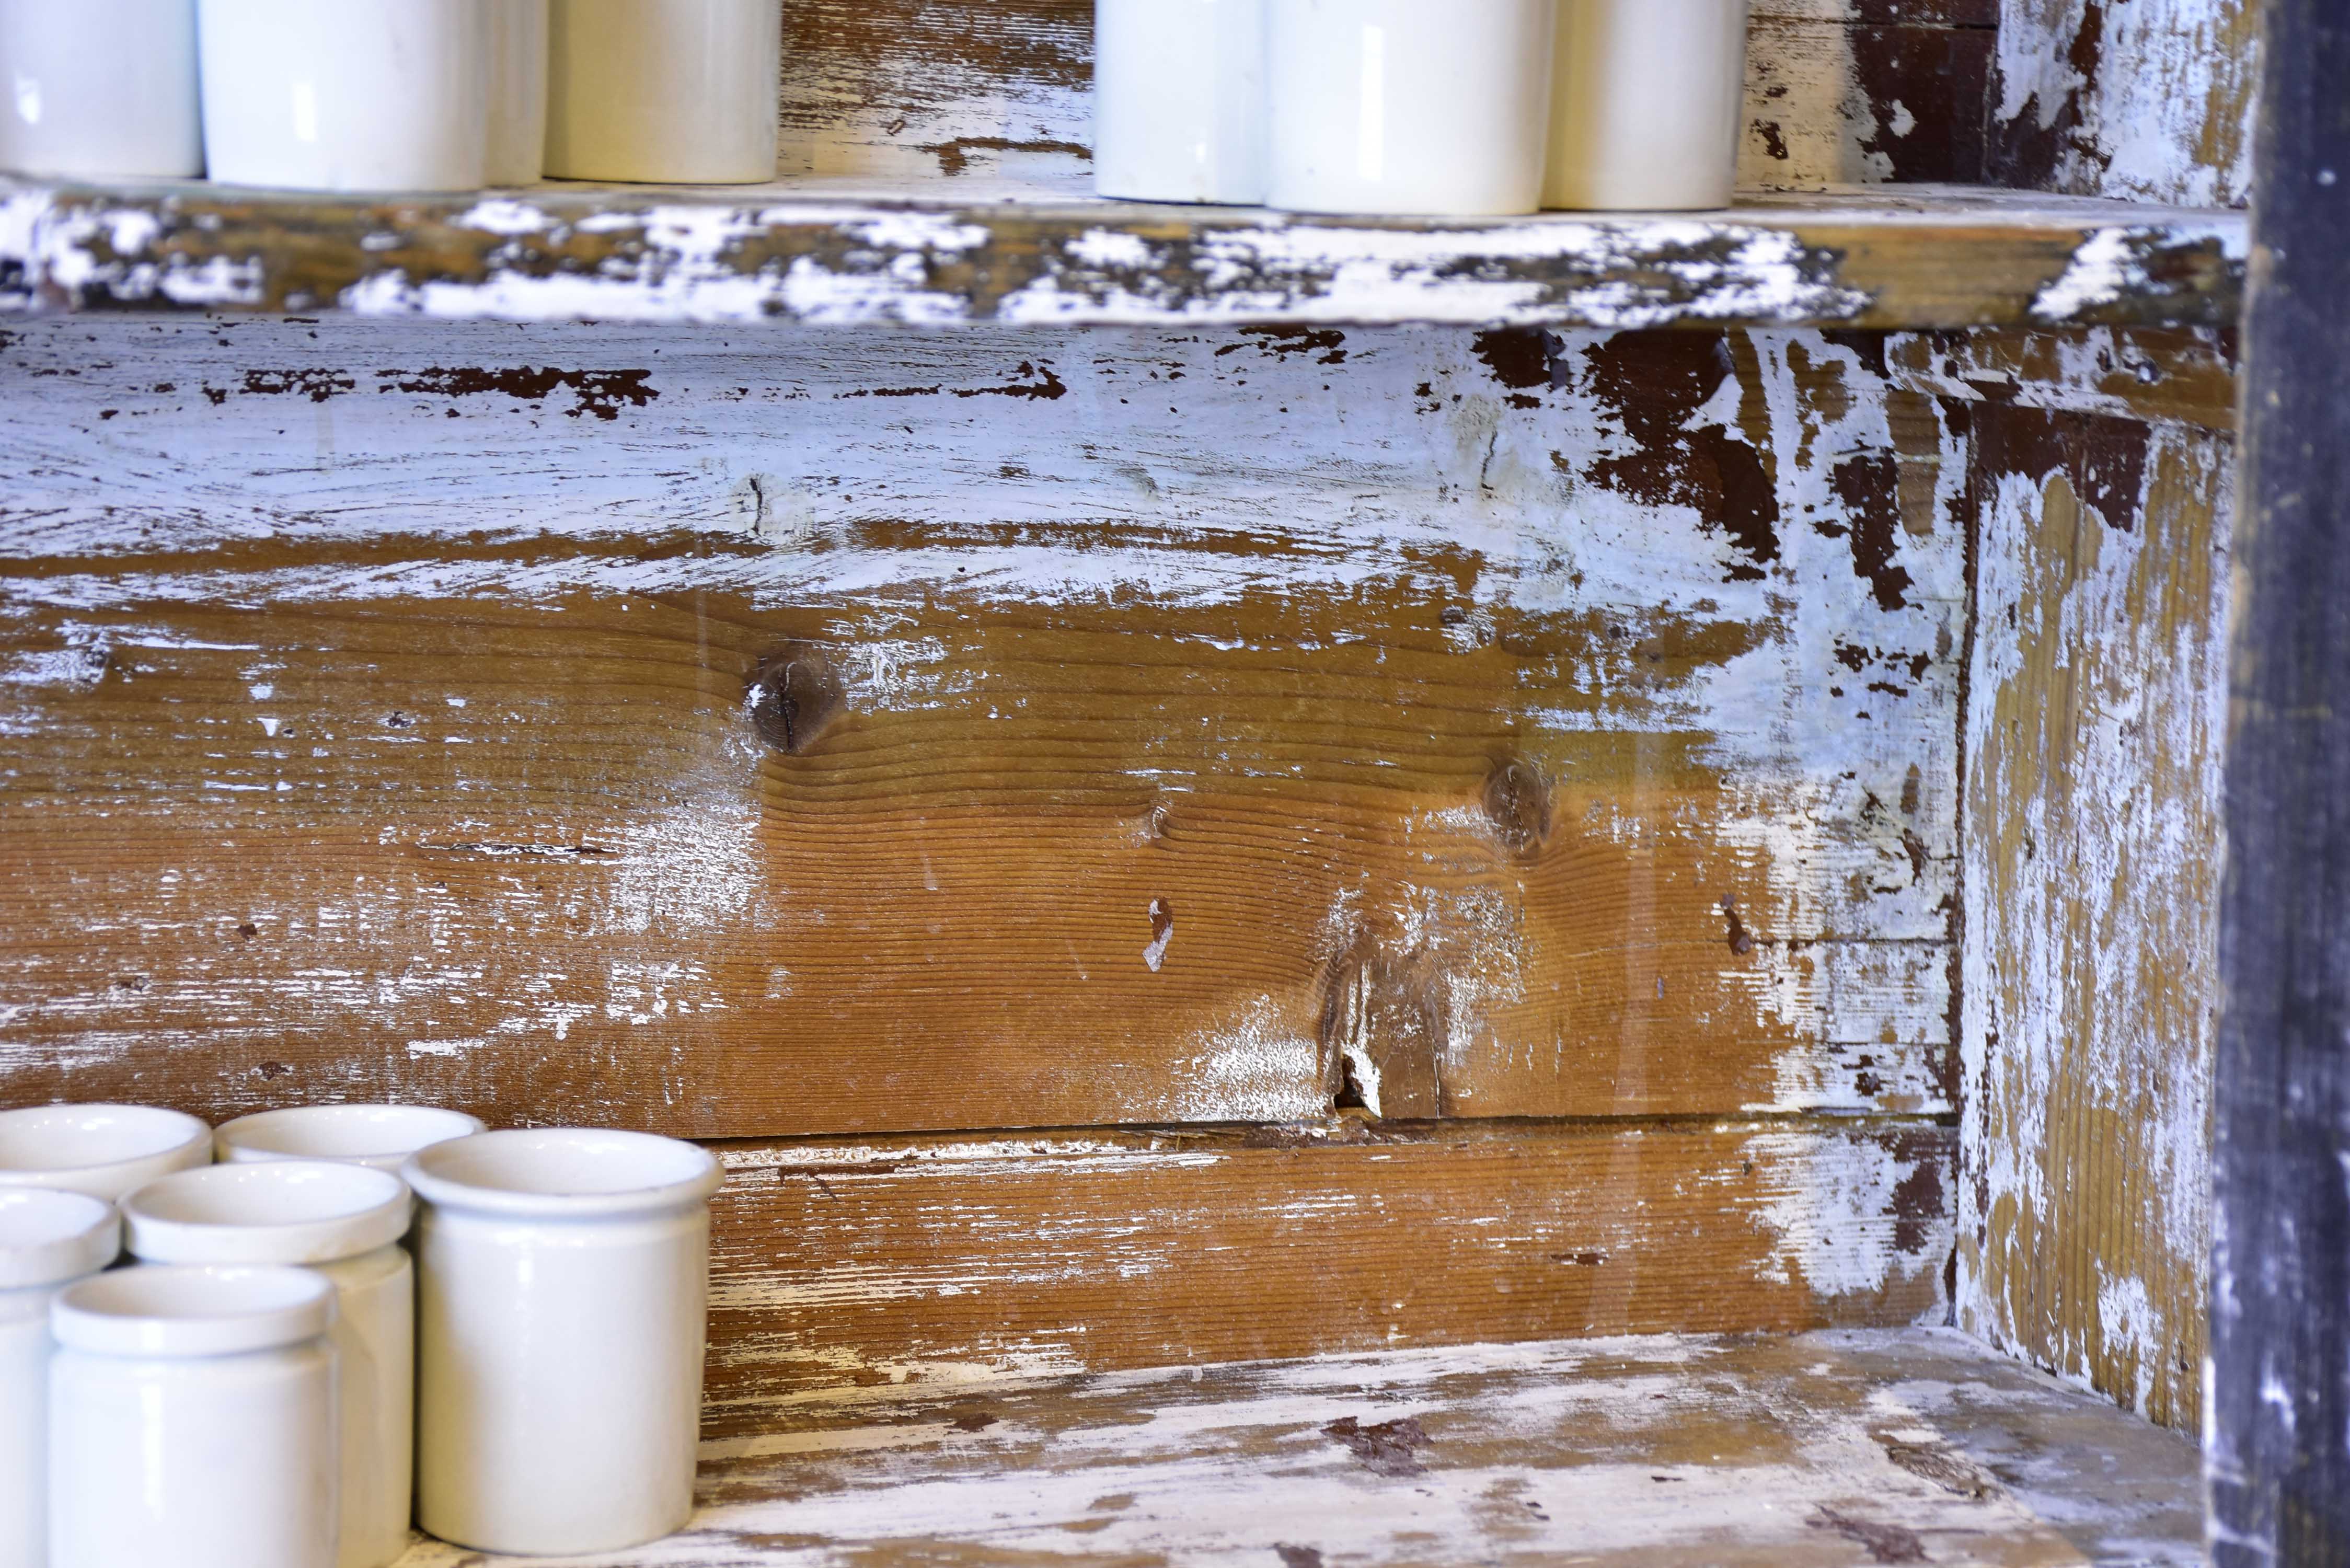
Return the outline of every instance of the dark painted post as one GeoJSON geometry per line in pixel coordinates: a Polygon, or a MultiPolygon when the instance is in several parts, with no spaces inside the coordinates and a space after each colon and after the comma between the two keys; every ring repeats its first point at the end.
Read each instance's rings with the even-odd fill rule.
{"type": "Polygon", "coordinates": [[[2229,858],[2220,929],[2222,1004],[2217,1067],[2211,1375],[2206,1437],[2214,1559],[2220,1564],[2350,1565],[2350,6],[2342,0],[2266,0],[2262,97],[2255,152],[2253,245],[2246,321],[2243,492],[2234,548],[2235,591],[2226,805],[2229,858]]]}

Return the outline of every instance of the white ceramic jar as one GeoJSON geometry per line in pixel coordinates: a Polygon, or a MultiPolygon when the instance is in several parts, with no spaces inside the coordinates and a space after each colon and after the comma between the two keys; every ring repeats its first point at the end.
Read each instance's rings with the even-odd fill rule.
{"type": "Polygon", "coordinates": [[[582,1129],[503,1130],[432,1146],[408,1161],[404,1174],[424,1201],[414,1242],[419,1262],[418,1523],[433,1536],[481,1551],[530,1554],[583,1553],[626,1549],[681,1529],[691,1512],[705,1320],[710,1197],[721,1182],[718,1162],[695,1145],[639,1133],[582,1129]]]}
{"type": "Polygon", "coordinates": [[[68,178],[185,177],[202,174],[204,166],[198,104],[194,0],[0,0],[0,170],[68,178]]]}
{"type": "Polygon", "coordinates": [[[170,1564],[172,1568],[327,1568],[335,1561],[337,1465],[334,1357],[326,1337],[335,1314],[334,1286],[308,1269],[154,1267],[117,1270],[71,1284],[52,1303],[51,1324],[58,1347],[50,1366],[50,1568],[123,1568],[134,1564],[170,1564]]]}
{"type": "Polygon", "coordinates": [[[1549,147],[1542,203],[1552,208],[1616,210],[1688,210],[1726,207],[1731,199],[1743,115],[1748,0],[1560,0],[1549,147]]]}
{"type": "Polygon", "coordinates": [[[348,192],[468,191],[486,183],[493,27],[489,4],[480,0],[199,0],[199,47],[207,163],[212,180],[225,183],[348,192]]]}
{"type": "Polygon", "coordinates": [[[1096,0],[1094,169],[1097,193],[1107,197],[1170,202],[1255,204],[1264,201],[1264,0],[1096,0]]]}
{"type": "Polygon", "coordinates": [[[239,1117],[221,1125],[214,1133],[214,1157],[223,1163],[281,1160],[326,1160],[361,1165],[396,1175],[409,1156],[432,1144],[483,1132],[485,1124],[471,1115],[435,1107],[395,1105],[343,1104],[286,1107],[239,1117]]]}
{"type": "Polygon", "coordinates": [[[0,1110],[0,1187],[39,1187],[80,1192],[114,1201],[160,1176],[211,1162],[211,1127],[192,1116],[158,1107],[105,1104],[79,1104],[0,1110]]]}
{"type": "Polygon", "coordinates": [[[781,42],[781,0],[551,0],[546,174],[556,178],[664,183],[752,183],[772,180],[775,172],[781,42]]]}
{"type": "Polygon", "coordinates": [[[111,1204],[78,1193],[27,1189],[0,1189],[0,1568],[41,1568],[47,1561],[47,1456],[51,1302],[62,1286],[105,1268],[117,1256],[120,1225],[111,1204]]]}
{"type": "Polygon", "coordinates": [[[492,29],[485,178],[489,185],[510,186],[537,182],[543,168],[546,124],[547,0],[489,0],[492,29]]]}
{"type": "Polygon", "coordinates": [[[409,1225],[410,1194],[402,1180],[386,1172],[349,1164],[275,1161],[212,1167],[166,1177],[132,1194],[122,1205],[129,1252],[142,1262],[162,1264],[307,1264],[336,1286],[338,1314],[330,1340],[337,1353],[340,1464],[338,1568],[381,1568],[405,1551],[412,1509],[414,1291],[410,1256],[397,1242],[409,1225]]]}
{"type": "Polygon", "coordinates": [[[1481,215],[1532,213],[1540,199],[1549,109],[1556,0],[1267,0],[1267,200],[1270,206],[1301,212],[1379,214],[1481,215]]]}

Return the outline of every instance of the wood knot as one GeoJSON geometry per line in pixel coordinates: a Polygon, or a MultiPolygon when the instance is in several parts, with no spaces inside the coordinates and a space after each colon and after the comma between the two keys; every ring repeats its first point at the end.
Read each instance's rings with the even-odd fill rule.
{"type": "Polygon", "coordinates": [[[1513,856],[1527,858],[1537,853],[1550,834],[1552,804],[1549,785],[1538,768],[1524,760],[1513,759],[1495,764],[1489,774],[1482,792],[1482,806],[1503,846],[1513,856]]]}
{"type": "Polygon", "coordinates": [[[786,754],[799,754],[808,750],[843,706],[843,685],[834,666],[815,648],[798,644],[765,660],[745,693],[745,707],[756,733],[770,748],[786,754]]]}

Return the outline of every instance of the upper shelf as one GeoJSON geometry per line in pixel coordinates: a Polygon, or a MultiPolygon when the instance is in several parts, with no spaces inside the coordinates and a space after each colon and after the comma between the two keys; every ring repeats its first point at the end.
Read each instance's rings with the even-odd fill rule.
{"type": "Polygon", "coordinates": [[[1696,214],[1547,214],[1523,219],[1421,220],[1293,216],[1261,210],[1105,202],[1066,185],[957,180],[945,201],[939,182],[802,179],[755,187],[669,189],[564,184],[456,196],[356,198],[244,191],[193,182],[107,187],[0,179],[0,314],[137,309],[689,324],[951,325],[1421,324],[1627,328],[1685,325],[1934,327],[2070,325],[2227,325],[2239,311],[2248,234],[2241,213],[2160,207],[1963,187],[1874,186],[1696,214]]]}

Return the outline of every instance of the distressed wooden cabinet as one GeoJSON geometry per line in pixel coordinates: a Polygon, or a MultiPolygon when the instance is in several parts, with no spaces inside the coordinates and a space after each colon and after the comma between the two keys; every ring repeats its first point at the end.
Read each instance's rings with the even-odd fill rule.
{"type": "Polygon", "coordinates": [[[1067,0],[789,0],[783,179],[757,191],[539,190],[405,201],[0,183],[0,1054],[6,1099],[153,1099],[217,1117],[307,1099],[421,1098],[504,1122],[608,1121],[722,1142],[705,1523],[640,1561],[1450,1561],[1610,1549],[1686,1562],[2197,1561],[2194,1450],[2113,1407],[2191,1430],[2202,1359],[2223,643],[2254,42],[2236,0],[1757,0],[1742,207],[1707,217],[1383,223],[1095,202],[1086,192],[1090,6],[1067,0]],[[1809,1337],[1575,1346],[1531,1341],[1762,1331],[1809,1337]],[[1985,1345],[2106,1397],[2063,1394],[1985,1345]]]}

